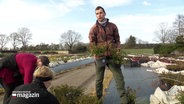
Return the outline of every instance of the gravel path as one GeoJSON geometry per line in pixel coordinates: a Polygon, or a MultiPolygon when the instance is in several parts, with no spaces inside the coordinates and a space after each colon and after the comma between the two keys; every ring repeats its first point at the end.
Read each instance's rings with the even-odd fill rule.
{"type": "MultiPolygon", "coordinates": [[[[75,86],[80,87],[84,89],[85,89],[85,93],[87,94],[94,95],[95,93],[95,84],[96,80],[95,82],[96,77],[95,72],[95,64],[93,63],[85,65],[72,69],[68,70],[56,76],[56,80],[55,78],[52,82],[52,85],[51,86],[65,85],[66,84],[70,86],[75,86]]],[[[105,71],[104,80],[105,78],[104,83],[104,91],[107,88],[110,82],[110,81],[112,78],[110,70],[107,70],[105,71]]]]}
{"type": "Polygon", "coordinates": [[[94,91],[95,87],[95,66],[93,62],[92,64],[90,64],[78,67],[78,68],[71,69],[61,73],[62,74],[57,75],[55,80],[54,78],[53,82],[52,80],[52,84],[51,86],[65,85],[66,84],[70,86],[75,86],[79,87],[84,88],[86,93],[92,93],[94,91]]]}

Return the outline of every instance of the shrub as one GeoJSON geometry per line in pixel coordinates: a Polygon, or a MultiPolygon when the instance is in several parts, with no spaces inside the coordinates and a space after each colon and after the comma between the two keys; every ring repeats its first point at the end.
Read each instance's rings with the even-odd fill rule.
{"type": "Polygon", "coordinates": [[[78,87],[71,86],[65,85],[62,85],[60,86],[51,87],[50,89],[51,93],[53,93],[57,98],[61,104],[102,104],[102,101],[98,101],[96,97],[87,95],[84,95],[84,90],[78,87]]]}
{"type": "Polygon", "coordinates": [[[34,51],[31,53],[37,54],[41,54],[41,52],[39,51],[34,51]]]}
{"type": "Polygon", "coordinates": [[[78,44],[74,46],[72,50],[71,50],[68,52],[73,54],[76,53],[82,53],[87,51],[87,46],[84,44],[78,44]]]}
{"type": "Polygon", "coordinates": [[[177,45],[177,49],[175,49],[179,52],[184,54],[184,46],[183,45],[181,46],[182,45],[177,45]]]}
{"type": "Polygon", "coordinates": [[[51,87],[51,89],[50,89],[52,93],[56,96],[60,103],[65,104],[75,104],[76,100],[77,102],[78,97],[79,97],[83,94],[83,90],[79,88],[74,88],[76,87],[66,85],[62,85],[62,86],[51,87]]]}
{"type": "Polygon", "coordinates": [[[104,45],[105,44],[98,45],[96,46],[95,44],[91,44],[90,47],[90,53],[93,55],[99,56],[103,56],[106,54],[104,53],[108,51],[107,50],[110,52],[113,62],[117,64],[121,64],[120,65],[124,63],[124,60],[123,60],[126,55],[126,53],[121,49],[114,48],[112,44],[104,45]]]}
{"type": "Polygon", "coordinates": [[[58,54],[58,52],[52,51],[43,51],[42,54],[58,54]]]}
{"type": "Polygon", "coordinates": [[[182,91],[177,95],[177,99],[181,102],[179,103],[184,104],[184,91],[182,91]]]}
{"type": "Polygon", "coordinates": [[[154,53],[157,54],[169,54],[175,50],[177,48],[176,45],[172,44],[159,44],[155,46],[154,49],[154,53]]]}
{"type": "Polygon", "coordinates": [[[98,101],[97,97],[86,95],[82,95],[84,96],[81,96],[76,104],[103,104],[102,100],[100,100],[98,101]]]}
{"type": "Polygon", "coordinates": [[[125,61],[124,58],[126,55],[126,53],[122,50],[117,51],[116,49],[111,48],[110,51],[112,54],[113,63],[114,62],[117,64],[123,64],[127,62],[125,61]]]}
{"type": "Polygon", "coordinates": [[[8,56],[14,53],[0,53],[0,58],[3,58],[8,56]]]}
{"type": "Polygon", "coordinates": [[[127,96],[128,102],[130,102],[130,104],[135,104],[136,96],[136,90],[131,89],[133,88],[127,87],[127,92],[128,96],[127,94],[128,98],[127,96]]]}
{"type": "Polygon", "coordinates": [[[99,45],[95,46],[97,45],[91,44],[89,48],[90,52],[92,55],[103,56],[106,50],[106,48],[103,44],[99,45]]]}

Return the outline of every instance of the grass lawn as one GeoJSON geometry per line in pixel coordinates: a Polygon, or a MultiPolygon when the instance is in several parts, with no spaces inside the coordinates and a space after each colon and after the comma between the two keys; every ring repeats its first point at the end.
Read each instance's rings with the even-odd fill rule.
{"type": "Polygon", "coordinates": [[[154,54],[154,53],[153,49],[124,49],[122,50],[128,54],[154,54]]]}

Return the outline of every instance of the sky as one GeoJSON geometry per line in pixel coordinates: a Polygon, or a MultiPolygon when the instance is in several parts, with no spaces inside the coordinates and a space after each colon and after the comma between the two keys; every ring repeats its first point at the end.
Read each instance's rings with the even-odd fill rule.
{"type": "Polygon", "coordinates": [[[51,44],[51,43],[58,44],[60,43],[60,38],[61,34],[68,31],[68,30],[72,30],[78,33],[82,36],[81,42],[85,43],[89,42],[88,36],[90,28],[94,25],[96,21],[95,10],[96,6],[101,6],[105,8],[106,14],[106,18],[108,18],[110,22],[112,22],[116,24],[119,30],[120,37],[121,43],[124,43],[129,36],[131,35],[137,38],[150,43],[154,43],[157,41],[155,40],[156,36],[155,31],[158,27],[160,23],[167,23],[168,27],[172,27],[172,25],[175,20],[177,15],[180,14],[184,15],[184,0],[0,0],[0,34],[4,34],[8,35],[13,32],[17,32],[19,28],[25,27],[29,29],[33,35],[30,41],[29,45],[34,45],[42,43],[51,44]]]}

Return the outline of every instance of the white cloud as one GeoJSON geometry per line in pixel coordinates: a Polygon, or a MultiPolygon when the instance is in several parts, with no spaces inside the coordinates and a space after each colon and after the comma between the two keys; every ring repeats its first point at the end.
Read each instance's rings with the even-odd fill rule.
{"type": "Polygon", "coordinates": [[[84,1],[85,0],[66,0],[66,3],[65,3],[67,7],[74,8],[85,4],[84,1]]]}
{"type": "Polygon", "coordinates": [[[16,22],[37,20],[39,21],[42,20],[47,20],[52,17],[52,15],[46,8],[44,5],[32,5],[27,3],[20,0],[3,0],[0,5],[0,9],[1,17],[0,21],[5,22],[16,22]]]}
{"type": "Polygon", "coordinates": [[[57,13],[55,14],[61,16],[62,16],[76,8],[80,6],[85,4],[84,0],[63,0],[63,2],[57,2],[53,0],[48,0],[51,2],[47,5],[49,5],[49,8],[50,6],[52,10],[53,8],[53,12],[57,13]]]}
{"type": "MultiPolygon", "coordinates": [[[[61,33],[65,32],[70,29],[80,33],[83,37],[82,42],[88,42],[88,35],[90,27],[96,22],[91,19],[86,23],[86,20],[83,20],[83,18],[91,18],[89,17],[85,17],[86,14],[79,14],[84,15],[81,19],[75,21],[71,21],[65,17],[67,13],[72,13],[76,9],[82,9],[83,5],[89,6],[90,7],[86,9],[86,8],[83,9],[87,10],[92,6],[101,5],[108,8],[114,7],[118,7],[117,9],[121,8],[123,5],[127,5],[134,0],[91,0],[88,5],[85,5],[90,1],[84,0],[41,0],[45,2],[35,3],[29,1],[33,0],[0,0],[0,11],[1,15],[0,20],[0,33],[9,35],[10,32],[16,32],[18,28],[23,27],[28,27],[33,34],[33,39],[31,40],[31,44],[38,44],[42,42],[47,43],[58,43],[61,33]],[[91,5],[90,3],[94,3],[91,5]]],[[[159,11],[159,13],[170,14],[170,15],[159,16],[164,14],[157,14],[147,15],[147,13],[143,14],[135,15],[122,15],[121,11],[118,15],[112,15],[115,17],[109,17],[110,21],[114,22],[118,26],[121,38],[122,43],[131,35],[135,36],[140,39],[147,41],[151,41],[155,37],[154,32],[157,26],[162,22],[168,22],[169,26],[174,22],[176,14],[180,12],[182,13],[183,7],[173,9],[167,8],[154,8],[155,11],[159,11]],[[169,13],[176,13],[172,14],[169,13]]],[[[152,5],[145,0],[144,5],[152,5]]],[[[94,15],[89,15],[92,16],[94,15]]]]}
{"type": "Polygon", "coordinates": [[[81,34],[82,35],[82,39],[81,42],[85,42],[85,43],[89,42],[88,37],[89,30],[90,28],[94,23],[86,22],[80,22],[76,21],[76,22],[71,24],[63,23],[54,24],[54,26],[51,26],[47,25],[44,27],[30,27],[30,29],[33,33],[33,39],[31,40],[31,44],[35,44],[34,45],[42,43],[48,43],[46,44],[54,43],[58,44],[59,43],[60,35],[63,33],[69,31],[67,30],[72,30],[81,34]]]}
{"type": "Polygon", "coordinates": [[[111,7],[116,7],[124,5],[126,5],[132,2],[132,0],[91,0],[92,4],[95,6],[102,5],[100,6],[111,7]]]}
{"type": "Polygon", "coordinates": [[[143,5],[148,6],[152,5],[151,4],[150,2],[144,1],[143,0],[143,5]]]}
{"type": "Polygon", "coordinates": [[[29,22],[27,21],[48,21],[56,17],[62,16],[71,11],[77,7],[85,4],[83,0],[65,0],[62,2],[54,2],[54,0],[50,0],[50,2],[44,2],[40,4],[29,3],[25,1],[21,0],[2,0],[0,3],[0,9],[1,17],[0,22],[6,22],[4,23],[10,22],[8,23],[15,22],[19,23],[23,21],[29,22]]]}
{"type": "MultiPolygon", "coordinates": [[[[56,17],[64,16],[66,13],[70,12],[79,6],[84,5],[84,0],[65,0],[60,2],[56,2],[53,0],[48,1],[50,2],[35,3],[24,0],[0,0],[0,11],[1,15],[0,20],[1,25],[0,26],[0,33],[3,33],[8,35],[12,32],[16,32],[18,28],[22,27],[26,27],[30,29],[34,34],[33,35],[33,41],[36,37],[37,36],[43,34],[44,37],[46,33],[47,34],[49,33],[53,34],[56,34],[56,32],[54,33],[50,32],[53,31],[57,31],[59,35],[59,33],[58,30],[60,29],[61,31],[62,26],[57,27],[60,28],[58,29],[53,29],[53,28],[57,28],[55,23],[52,21],[56,21],[55,18],[56,17]],[[50,31],[47,30],[45,30],[42,28],[50,29],[50,31]]],[[[57,24],[66,25],[62,23],[60,23],[57,24]]],[[[48,40],[51,41],[53,40],[48,40]]]]}
{"type": "Polygon", "coordinates": [[[140,39],[145,41],[154,42],[153,39],[157,36],[155,36],[154,32],[158,26],[159,24],[163,22],[168,23],[168,26],[171,27],[173,22],[175,21],[175,15],[165,15],[161,16],[153,15],[147,15],[143,14],[141,15],[123,15],[116,17],[112,18],[112,22],[116,23],[117,27],[118,25],[120,36],[121,34],[121,39],[122,43],[124,42],[126,38],[127,38],[131,35],[132,35],[140,39]]]}

